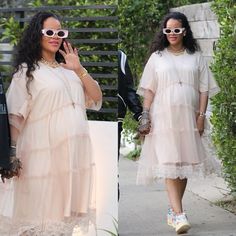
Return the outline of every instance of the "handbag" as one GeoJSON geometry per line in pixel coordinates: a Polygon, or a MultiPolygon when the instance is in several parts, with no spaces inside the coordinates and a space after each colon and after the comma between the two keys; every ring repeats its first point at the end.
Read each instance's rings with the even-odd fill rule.
{"type": "Polygon", "coordinates": [[[10,134],[10,128],[8,116],[7,106],[6,101],[6,97],[4,91],[3,80],[2,82],[1,72],[0,75],[0,170],[3,169],[9,169],[10,167],[10,145],[11,141],[10,134]]]}

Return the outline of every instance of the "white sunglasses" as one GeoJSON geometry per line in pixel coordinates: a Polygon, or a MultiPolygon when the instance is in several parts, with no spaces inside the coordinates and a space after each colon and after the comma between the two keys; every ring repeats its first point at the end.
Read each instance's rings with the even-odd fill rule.
{"type": "Polygon", "coordinates": [[[182,32],[186,29],[184,28],[172,28],[174,29],[167,28],[163,28],[163,33],[166,34],[171,34],[171,33],[175,34],[179,34],[184,33],[182,32]]]}
{"type": "Polygon", "coordinates": [[[59,38],[67,38],[68,36],[68,30],[64,30],[62,29],[58,30],[52,29],[42,29],[42,34],[47,37],[54,37],[56,34],[58,37],[59,38]]]}

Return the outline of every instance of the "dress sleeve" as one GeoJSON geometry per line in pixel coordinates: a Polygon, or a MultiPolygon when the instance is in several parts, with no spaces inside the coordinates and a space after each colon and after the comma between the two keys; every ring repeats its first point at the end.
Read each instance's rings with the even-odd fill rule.
{"type": "MultiPolygon", "coordinates": [[[[87,109],[95,110],[97,111],[101,109],[102,103],[102,99],[96,102],[93,100],[91,98],[86,92],[85,90],[85,105],[87,109]]],[[[96,83],[98,84],[97,80],[96,83]]]]}
{"type": "Polygon", "coordinates": [[[157,79],[155,71],[155,53],[153,53],[150,57],[148,61],[145,66],[140,82],[137,92],[138,95],[144,96],[145,89],[146,90],[150,90],[155,94],[157,87],[157,79]]]}
{"type": "Polygon", "coordinates": [[[212,97],[217,94],[220,90],[220,89],[212,74],[206,61],[202,55],[200,55],[199,70],[199,82],[200,80],[199,87],[199,92],[201,93],[208,92],[209,97],[212,97]]]}
{"type": "Polygon", "coordinates": [[[25,121],[30,111],[30,107],[31,96],[27,93],[26,84],[26,78],[25,71],[26,73],[26,68],[21,68],[13,77],[11,83],[8,89],[6,94],[8,110],[9,115],[14,115],[22,117],[23,117],[25,121]]]}

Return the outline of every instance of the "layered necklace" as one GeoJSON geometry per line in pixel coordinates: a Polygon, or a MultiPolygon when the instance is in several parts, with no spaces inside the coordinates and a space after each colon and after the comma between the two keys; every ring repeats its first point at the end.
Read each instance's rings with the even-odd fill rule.
{"type": "Polygon", "coordinates": [[[167,46],[167,51],[170,52],[171,55],[170,56],[173,66],[174,69],[176,73],[175,73],[178,79],[178,83],[181,87],[183,83],[177,69],[176,64],[174,60],[173,55],[176,56],[178,56],[184,54],[185,50],[185,48],[184,47],[179,50],[175,51],[172,49],[168,47],[167,46]]]}
{"type": "Polygon", "coordinates": [[[184,47],[179,50],[173,50],[172,48],[168,47],[167,46],[167,50],[174,55],[177,56],[184,54],[185,50],[185,48],[184,47]]]}
{"type": "Polygon", "coordinates": [[[57,73],[53,70],[50,68],[56,68],[60,67],[60,65],[56,60],[52,62],[48,61],[43,58],[41,58],[40,62],[41,62],[46,65],[47,65],[47,66],[51,72],[55,74],[60,80],[63,83],[67,93],[71,101],[73,107],[75,108],[75,103],[73,99],[70,85],[68,81],[67,80],[67,79],[62,70],[59,71],[61,71],[60,75],[62,75],[62,77],[57,74],[59,73],[57,73]]]}
{"type": "Polygon", "coordinates": [[[52,61],[48,61],[46,60],[42,57],[40,61],[44,64],[50,67],[55,68],[59,67],[60,65],[56,60],[52,61]]]}

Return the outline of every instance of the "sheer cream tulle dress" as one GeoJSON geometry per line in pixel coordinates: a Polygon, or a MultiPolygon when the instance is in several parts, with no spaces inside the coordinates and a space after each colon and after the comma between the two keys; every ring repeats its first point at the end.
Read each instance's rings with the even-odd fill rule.
{"type": "Polygon", "coordinates": [[[72,231],[75,225],[79,225],[81,231],[86,231],[90,221],[94,221],[95,211],[94,192],[95,168],[86,115],[86,103],[90,108],[97,109],[101,108],[101,101],[95,104],[84,92],[82,83],[75,73],[61,67],[53,68],[39,62],[39,66],[33,73],[34,79],[30,85],[31,97],[26,90],[25,67],[13,77],[12,81],[7,93],[7,101],[11,124],[21,130],[17,143],[17,156],[21,159],[23,167],[20,178],[15,178],[7,184],[1,184],[0,207],[0,235],[49,236],[67,236],[72,235],[72,231]],[[12,114],[25,117],[23,125],[11,118],[12,114]]]}
{"type": "Polygon", "coordinates": [[[154,94],[154,98],[150,108],[151,126],[151,132],[145,136],[138,167],[137,184],[148,184],[159,178],[184,178],[204,176],[215,171],[219,171],[219,164],[214,156],[214,152],[209,141],[208,127],[206,127],[205,133],[201,138],[196,126],[196,117],[199,110],[199,93],[208,93],[210,97],[217,93],[219,89],[205,61],[200,53],[188,54],[186,50],[182,55],[174,55],[166,49],[160,52],[156,52],[151,55],[145,67],[137,93],[144,96],[146,90],[151,90],[154,94]]]}

